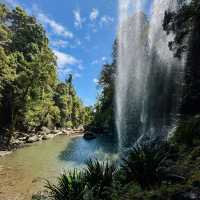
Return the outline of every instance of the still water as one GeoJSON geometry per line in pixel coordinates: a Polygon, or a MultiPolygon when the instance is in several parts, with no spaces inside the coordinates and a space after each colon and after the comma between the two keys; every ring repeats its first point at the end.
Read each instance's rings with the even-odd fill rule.
{"type": "Polygon", "coordinates": [[[103,161],[106,160],[117,160],[118,156],[117,151],[117,146],[114,140],[107,136],[101,136],[94,140],[88,141],[85,140],[81,137],[76,137],[58,136],[54,138],[55,139],[40,142],[18,150],[7,156],[0,159],[0,200],[27,200],[31,199],[32,193],[36,192],[42,189],[44,185],[44,179],[55,181],[57,176],[62,172],[75,168],[81,169],[84,165],[85,161],[90,158],[96,158],[103,161]]]}

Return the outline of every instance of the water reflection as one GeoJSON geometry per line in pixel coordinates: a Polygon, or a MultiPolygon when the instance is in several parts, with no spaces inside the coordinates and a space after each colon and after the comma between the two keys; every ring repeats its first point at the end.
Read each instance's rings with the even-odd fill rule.
{"type": "Polygon", "coordinates": [[[58,157],[61,161],[69,162],[67,161],[73,162],[77,165],[81,165],[85,163],[85,161],[89,159],[90,158],[96,158],[101,161],[106,160],[116,160],[117,158],[117,149],[118,151],[116,140],[110,136],[101,136],[99,137],[98,137],[94,140],[88,140],[90,141],[85,140],[82,138],[73,138],[63,151],[61,151],[58,157]]]}

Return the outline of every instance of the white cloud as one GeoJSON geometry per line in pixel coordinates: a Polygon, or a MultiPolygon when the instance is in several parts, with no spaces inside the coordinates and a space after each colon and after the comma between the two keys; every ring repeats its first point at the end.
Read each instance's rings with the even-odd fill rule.
{"type": "Polygon", "coordinates": [[[108,59],[108,58],[104,56],[102,57],[98,60],[97,59],[92,61],[91,63],[92,65],[103,64],[101,63],[105,64],[108,59]]]}
{"type": "Polygon", "coordinates": [[[80,29],[81,29],[83,24],[85,20],[86,19],[81,17],[80,9],[78,9],[73,11],[75,22],[74,23],[75,27],[76,27],[80,29]]]}
{"type": "Polygon", "coordinates": [[[98,85],[99,84],[99,80],[95,78],[94,77],[93,82],[98,85]]]}
{"type": "Polygon", "coordinates": [[[69,65],[73,65],[81,63],[80,62],[80,61],[74,57],[66,53],[60,52],[62,51],[53,50],[53,51],[57,58],[57,64],[59,69],[66,69],[69,65]]]}
{"type": "Polygon", "coordinates": [[[63,26],[55,21],[56,20],[51,19],[43,13],[39,13],[37,16],[37,17],[42,24],[47,25],[50,27],[55,34],[68,38],[73,38],[73,33],[69,31],[63,26]]]}
{"type": "Polygon", "coordinates": [[[94,60],[94,62],[93,60],[91,64],[94,65],[98,64],[100,62],[98,60],[94,60]]]}
{"type": "Polygon", "coordinates": [[[95,21],[99,15],[99,11],[95,8],[93,8],[91,12],[89,17],[91,21],[95,21]]]}
{"type": "Polygon", "coordinates": [[[109,16],[105,15],[101,17],[100,22],[100,26],[106,25],[111,23],[114,22],[114,18],[113,18],[109,16]]]}
{"type": "Polygon", "coordinates": [[[104,63],[107,59],[106,57],[102,57],[101,59],[104,63]]]}
{"type": "Polygon", "coordinates": [[[77,66],[79,70],[84,70],[84,68],[82,64],[80,64],[77,66]]]}
{"type": "Polygon", "coordinates": [[[55,41],[51,41],[51,45],[54,47],[60,48],[58,47],[64,48],[69,46],[69,42],[68,41],[60,40],[53,40],[55,41]]]}
{"type": "Polygon", "coordinates": [[[80,78],[82,75],[80,73],[76,72],[73,74],[74,78],[80,78]]]}

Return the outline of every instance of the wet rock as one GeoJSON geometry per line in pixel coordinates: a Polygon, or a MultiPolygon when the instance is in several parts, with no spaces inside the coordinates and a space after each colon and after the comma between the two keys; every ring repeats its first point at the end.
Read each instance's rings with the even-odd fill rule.
{"type": "Polygon", "coordinates": [[[31,137],[30,136],[27,140],[27,143],[33,143],[39,141],[39,137],[36,135],[31,137]]]}
{"type": "Polygon", "coordinates": [[[71,132],[69,130],[65,129],[64,130],[63,128],[62,133],[67,135],[71,132]]]}
{"type": "Polygon", "coordinates": [[[62,133],[60,130],[54,129],[53,131],[52,129],[52,134],[58,135],[62,133]]]}
{"type": "Polygon", "coordinates": [[[14,146],[19,146],[24,143],[23,142],[23,141],[19,139],[15,139],[11,141],[11,145],[14,146]]]}
{"type": "Polygon", "coordinates": [[[46,127],[42,127],[42,129],[41,129],[44,134],[50,134],[51,132],[51,130],[46,127]]]}
{"type": "Polygon", "coordinates": [[[90,132],[88,132],[84,134],[83,138],[86,140],[91,140],[96,138],[96,135],[90,132]]]}
{"type": "Polygon", "coordinates": [[[11,153],[13,152],[11,151],[0,151],[0,157],[2,157],[10,154],[11,153]]]}
{"type": "Polygon", "coordinates": [[[83,126],[82,125],[78,127],[79,132],[80,131],[84,131],[85,130],[83,126]]]}
{"type": "Polygon", "coordinates": [[[42,140],[46,140],[51,139],[56,135],[53,134],[47,134],[49,135],[44,135],[42,138],[42,140]]]}

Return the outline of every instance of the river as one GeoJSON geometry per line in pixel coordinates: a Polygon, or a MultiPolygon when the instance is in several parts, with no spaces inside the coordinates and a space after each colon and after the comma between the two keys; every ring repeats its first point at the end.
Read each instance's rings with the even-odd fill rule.
{"type": "Polygon", "coordinates": [[[17,150],[11,154],[4,157],[0,158],[0,200],[27,200],[31,199],[32,194],[43,189],[44,187],[44,180],[47,179],[52,181],[56,181],[56,177],[65,170],[66,171],[75,168],[79,169],[83,167],[86,160],[90,158],[96,158],[100,160],[116,160],[118,157],[117,150],[117,146],[115,142],[111,137],[107,136],[101,136],[94,140],[87,141],[80,137],[58,136],[51,140],[42,141],[26,147],[17,150]]]}

